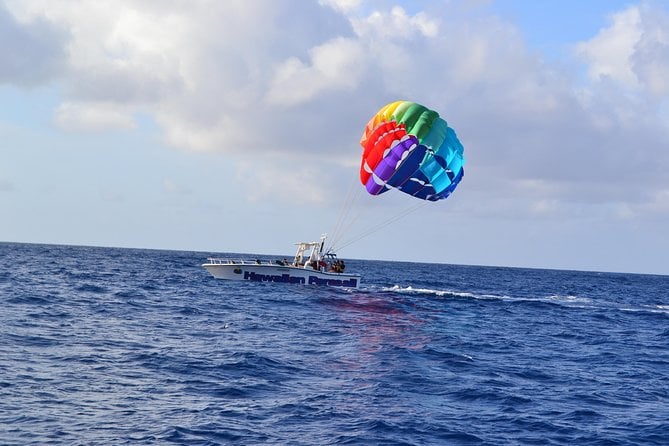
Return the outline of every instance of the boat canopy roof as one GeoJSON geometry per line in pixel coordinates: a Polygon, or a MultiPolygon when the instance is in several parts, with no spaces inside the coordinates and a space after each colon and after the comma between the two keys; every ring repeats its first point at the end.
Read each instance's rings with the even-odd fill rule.
{"type": "Polygon", "coordinates": [[[320,260],[322,252],[327,235],[323,234],[318,242],[315,241],[311,242],[300,242],[296,243],[297,247],[297,251],[295,256],[294,265],[301,265],[309,262],[316,261],[320,260]]]}

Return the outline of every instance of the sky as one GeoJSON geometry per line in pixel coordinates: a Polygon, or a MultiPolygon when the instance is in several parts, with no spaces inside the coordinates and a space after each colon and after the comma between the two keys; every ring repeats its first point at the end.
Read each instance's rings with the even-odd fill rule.
{"type": "Polygon", "coordinates": [[[0,241],[283,255],[293,254],[295,241],[317,239],[326,232],[343,258],[662,274],[669,274],[669,0],[628,1],[608,0],[461,0],[426,1],[300,0],[0,0],[0,241]],[[357,178],[361,153],[359,140],[366,123],[383,105],[400,99],[418,102],[441,113],[465,146],[465,177],[449,199],[423,205],[399,190],[369,197],[357,178]]]}

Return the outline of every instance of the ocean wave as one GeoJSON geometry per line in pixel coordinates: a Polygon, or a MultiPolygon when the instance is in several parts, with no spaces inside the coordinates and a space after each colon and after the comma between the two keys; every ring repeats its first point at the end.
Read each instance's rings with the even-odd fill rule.
{"type": "Polygon", "coordinates": [[[393,285],[395,286],[381,288],[382,291],[413,295],[434,295],[440,297],[453,297],[476,298],[487,298],[483,295],[478,295],[468,292],[459,292],[451,290],[441,290],[425,288],[415,288],[411,286],[407,286],[393,285]]]}
{"type": "Polygon", "coordinates": [[[621,306],[621,310],[628,312],[643,312],[647,313],[665,315],[669,315],[669,305],[651,305],[647,304],[638,306],[629,305],[621,306]]]}
{"type": "Polygon", "coordinates": [[[669,358],[663,354],[668,338],[667,278],[555,271],[363,261],[350,261],[352,269],[363,273],[363,288],[351,290],[216,281],[198,266],[205,255],[198,253],[66,247],[46,251],[38,245],[0,245],[0,252],[12,266],[42,256],[49,268],[14,268],[1,284],[0,370],[7,371],[0,383],[0,436],[5,444],[266,444],[597,444],[667,444],[669,358]]]}
{"type": "Polygon", "coordinates": [[[551,294],[544,296],[518,296],[487,294],[481,294],[445,289],[435,289],[395,285],[388,287],[381,287],[381,291],[407,295],[414,295],[435,296],[441,298],[470,299],[481,300],[494,300],[510,302],[557,305],[563,307],[577,309],[589,309],[610,310],[628,312],[643,312],[656,314],[669,315],[669,305],[657,304],[640,304],[618,303],[606,300],[597,300],[590,297],[567,294],[551,294]]]}
{"type": "Polygon", "coordinates": [[[411,286],[407,286],[394,285],[394,286],[381,288],[382,291],[410,295],[431,295],[439,297],[468,298],[482,300],[497,300],[527,302],[537,302],[573,304],[593,304],[593,299],[586,297],[581,297],[573,295],[561,295],[555,294],[544,296],[530,297],[532,296],[514,296],[498,294],[479,294],[468,292],[445,289],[415,288],[411,286]]]}

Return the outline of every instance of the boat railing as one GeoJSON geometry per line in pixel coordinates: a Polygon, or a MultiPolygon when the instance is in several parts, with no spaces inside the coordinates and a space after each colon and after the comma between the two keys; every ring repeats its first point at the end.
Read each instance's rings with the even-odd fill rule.
{"type": "Polygon", "coordinates": [[[208,264],[219,265],[262,265],[285,266],[290,266],[292,263],[285,263],[279,260],[261,260],[239,259],[218,258],[210,257],[206,259],[208,264]]]}

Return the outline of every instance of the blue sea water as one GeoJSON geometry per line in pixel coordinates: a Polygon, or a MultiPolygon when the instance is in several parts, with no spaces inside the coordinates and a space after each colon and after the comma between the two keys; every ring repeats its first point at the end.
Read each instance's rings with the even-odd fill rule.
{"type": "Polygon", "coordinates": [[[362,289],[348,290],[293,285],[218,281],[200,267],[207,253],[0,243],[0,445],[103,445],[134,444],[250,445],[257,444],[318,445],[354,444],[369,445],[669,445],[669,277],[662,276],[347,260],[348,269],[363,274],[362,289]]]}

